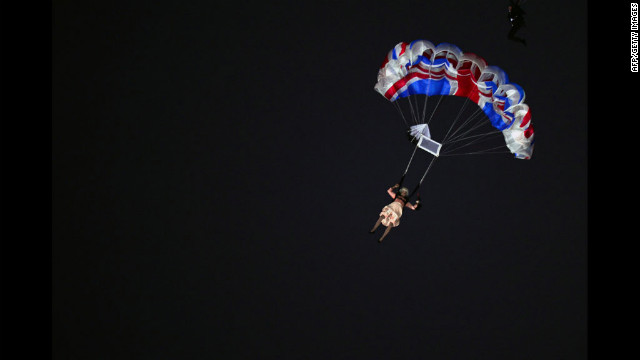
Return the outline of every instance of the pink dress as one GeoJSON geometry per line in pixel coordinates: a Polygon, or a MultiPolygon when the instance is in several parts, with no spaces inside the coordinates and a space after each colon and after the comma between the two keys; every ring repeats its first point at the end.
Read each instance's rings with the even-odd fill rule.
{"type": "Polygon", "coordinates": [[[396,201],[395,200],[389,204],[384,207],[379,215],[384,217],[381,223],[385,226],[389,226],[389,224],[393,224],[393,228],[399,226],[400,222],[400,217],[402,216],[403,208],[403,204],[400,200],[396,201]]]}

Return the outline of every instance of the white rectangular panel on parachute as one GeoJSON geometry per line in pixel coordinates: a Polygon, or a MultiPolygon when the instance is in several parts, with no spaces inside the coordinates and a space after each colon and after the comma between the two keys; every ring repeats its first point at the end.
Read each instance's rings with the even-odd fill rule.
{"type": "Polygon", "coordinates": [[[434,156],[438,156],[442,145],[430,138],[430,132],[427,124],[421,124],[419,125],[415,125],[410,128],[410,133],[414,138],[418,140],[417,146],[426,151],[434,155],[434,156]]]}

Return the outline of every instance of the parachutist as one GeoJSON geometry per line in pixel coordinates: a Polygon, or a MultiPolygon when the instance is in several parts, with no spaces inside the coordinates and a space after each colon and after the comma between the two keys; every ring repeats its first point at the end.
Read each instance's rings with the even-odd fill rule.
{"type": "Polygon", "coordinates": [[[393,227],[399,226],[400,222],[400,217],[402,216],[403,208],[407,207],[413,210],[416,210],[419,204],[419,200],[417,200],[415,205],[409,202],[409,192],[407,188],[403,187],[398,190],[398,195],[393,191],[401,186],[398,183],[386,191],[394,200],[383,208],[379,218],[374,226],[370,231],[372,235],[382,223],[386,228],[383,234],[378,241],[381,243],[393,227]]]}
{"type": "Polygon", "coordinates": [[[525,12],[519,5],[521,0],[510,0],[510,4],[512,4],[508,6],[508,18],[511,24],[511,29],[508,34],[508,39],[519,42],[526,46],[526,40],[522,38],[515,36],[515,34],[521,27],[526,26],[524,19],[525,12]]]}

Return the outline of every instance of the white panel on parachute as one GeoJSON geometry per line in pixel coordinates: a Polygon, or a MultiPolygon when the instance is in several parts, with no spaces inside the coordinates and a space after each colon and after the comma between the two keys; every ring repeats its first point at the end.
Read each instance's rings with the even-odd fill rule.
{"type": "Polygon", "coordinates": [[[417,125],[411,126],[410,130],[410,134],[414,139],[418,140],[417,146],[426,151],[434,155],[434,156],[438,156],[441,148],[441,144],[431,139],[430,131],[427,124],[421,124],[417,125]]]}
{"type": "Polygon", "coordinates": [[[418,147],[434,155],[435,156],[439,156],[439,153],[441,148],[441,144],[423,135],[422,134],[418,143],[418,147]]]}

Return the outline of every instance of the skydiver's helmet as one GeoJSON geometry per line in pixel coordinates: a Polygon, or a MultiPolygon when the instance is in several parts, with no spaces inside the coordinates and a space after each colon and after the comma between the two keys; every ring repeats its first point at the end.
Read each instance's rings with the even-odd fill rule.
{"type": "Polygon", "coordinates": [[[404,197],[407,197],[409,193],[409,190],[405,187],[403,187],[398,190],[398,194],[404,197]]]}

